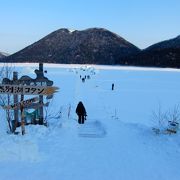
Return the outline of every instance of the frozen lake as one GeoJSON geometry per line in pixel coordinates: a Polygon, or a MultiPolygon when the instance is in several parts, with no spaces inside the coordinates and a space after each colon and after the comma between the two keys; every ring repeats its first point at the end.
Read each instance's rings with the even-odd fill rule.
{"type": "MultiPolygon", "coordinates": [[[[155,135],[151,128],[159,123],[152,121],[152,112],[158,110],[159,104],[163,111],[170,110],[180,103],[180,70],[172,69],[143,68],[137,67],[103,66],[83,65],[52,65],[44,64],[44,70],[48,70],[45,76],[54,81],[54,85],[60,88],[59,92],[55,94],[48,109],[48,113],[52,115],[61,110],[61,118],[57,119],[47,119],[49,127],[39,126],[27,126],[25,136],[17,135],[8,135],[6,132],[7,128],[4,110],[1,108],[0,139],[0,180],[12,180],[16,179],[20,180],[53,179],[73,180],[71,179],[84,180],[121,180],[170,180],[179,180],[180,176],[180,140],[179,133],[172,135],[155,135]],[[88,116],[84,125],[77,124],[77,116],[74,112],[79,101],[84,103],[88,116]],[[85,78],[85,82],[82,82],[82,78],[85,78]],[[114,90],[112,90],[112,84],[114,84],[114,90]]],[[[38,68],[38,64],[17,64],[15,70],[19,72],[19,77],[26,74],[34,78],[34,69],[38,68]]]]}

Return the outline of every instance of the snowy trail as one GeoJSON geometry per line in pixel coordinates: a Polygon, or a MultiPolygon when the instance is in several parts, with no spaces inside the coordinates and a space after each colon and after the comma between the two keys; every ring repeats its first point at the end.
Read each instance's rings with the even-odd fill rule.
{"type": "Polygon", "coordinates": [[[82,82],[80,78],[78,78],[77,74],[76,76],[75,90],[74,97],[74,102],[75,104],[74,105],[76,106],[78,102],[82,100],[83,102],[83,96],[84,98],[83,94],[84,96],[82,88],[82,82]]]}
{"type": "Polygon", "coordinates": [[[79,127],[78,131],[78,135],[81,137],[97,138],[100,138],[105,137],[106,133],[105,129],[102,124],[101,122],[97,121],[94,121],[90,122],[85,122],[85,124],[83,126],[79,127]]]}
{"type": "MultiPolygon", "coordinates": [[[[29,173],[29,171],[33,171],[33,179],[38,180],[39,176],[43,179],[57,179],[62,176],[64,180],[77,179],[84,179],[89,180],[93,179],[96,180],[100,179],[107,180],[111,178],[114,180],[125,179],[129,180],[133,179],[137,180],[141,179],[152,180],[157,180],[161,179],[166,180],[172,179],[177,180],[180,175],[179,168],[180,162],[176,160],[180,158],[179,145],[174,141],[173,137],[159,137],[157,142],[157,136],[153,135],[149,129],[149,128],[136,124],[126,124],[120,121],[113,120],[108,126],[108,134],[102,138],[79,138],[76,133],[76,129],[80,126],[73,122],[64,124],[58,129],[57,127],[55,132],[52,131],[48,132],[44,131],[44,136],[38,136],[41,140],[41,154],[38,154],[40,161],[37,163],[34,162],[28,163],[28,159],[24,159],[24,161],[19,161],[19,164],[17,168],[13,168],[15,162],[10,164],[0,164],[1,172],[5,172],[3,166],[7,166],[12,169],[10,173],[1,173],[2,180],[9,179],[13,179],[12,173],[18,179],[22,179],[19,172],[29,173]],[[175,145],[176,149],[171,147],[175,145]],[[47,155],[51,153],[51,157],[47,155]],[[164,171],[168,172],[170,173],[164,173],[164,171]],[[169,168],[170,165],[173,168],[169,168]],[[167,167],[167,162],[169,163],[167,167]]],[[[26,175],[24,179],[29,179],[26,175]]],[[[27,139],[32,137],[28,136],[27,139]]]]}

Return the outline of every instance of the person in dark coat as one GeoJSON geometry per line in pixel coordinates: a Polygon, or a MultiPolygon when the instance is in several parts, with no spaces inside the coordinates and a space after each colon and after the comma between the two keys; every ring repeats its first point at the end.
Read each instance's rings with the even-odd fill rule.
{"type": "Polygon", "coordinates": [[[86,115],[86,110],[82,102],[80,101],[77,106],[76,111],[77,116],[78,114],[78,123],[80,124],[84,124],[84,120],[86,119],[87,113],[86,115]]]}
{"type": "Polygon", "coordinates": [[[112,90],[114,90],[114,82],[112,85],[112,90]]]}

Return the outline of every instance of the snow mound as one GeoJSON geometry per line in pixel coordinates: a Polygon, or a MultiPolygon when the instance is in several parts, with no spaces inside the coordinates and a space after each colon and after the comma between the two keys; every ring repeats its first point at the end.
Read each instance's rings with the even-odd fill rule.
{"type": "Polygon", "coordinates": [[[41,140],[43,141],[44,137],[48,134],[49,130],[48,131],[47,127],[43,126],[35,125],[37,126],[26,126],[26,132],[25,136],[22,136],[21,133],[21,129],[19,128],[20,129],[17,128],[18,135],[8,135],[8,134],[2,139],[0,139],[0,145],[1,143],[0,150],[0,163],[1,161],[12,162],[20,161],[25,162],[38,162],[43,159],[41,158],[43,157],[39,147],[38,141],[41,140]]]}
{"type": "Polygon", "coordinates": [[[17,139],[11,136],[11,139],[5,139],[7,140],[2,143],[1,142],[0,151],[0,161],[9,161],[7,162],[14,161],[21,161],[36,162],[40,160],[39,152],[38,147],[36,143],[28,140],[23,140],[20,138],[17,139]]]}

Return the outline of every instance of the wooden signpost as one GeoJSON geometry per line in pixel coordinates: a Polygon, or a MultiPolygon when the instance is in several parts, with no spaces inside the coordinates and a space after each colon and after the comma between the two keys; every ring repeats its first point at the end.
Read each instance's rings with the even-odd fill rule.
{"type": "Polygon", "coordinates": [[[39,100],[39,97],[34,97],[36,98],[33,98],[26,100],[23,101],[12,105],[4,106],[1,105],[3,109],[8,110],[14,110],[21,109],[19,108],[23,105],[24,108],[27,109],[38,109],[38,108],[43,106],[47,107],[49,104],[49,102],[45,103],[40,103],[36,102],[39,100]]]}
{"type": "Polygon", "coordinates": [[[49,102],[43,103],[42,103],[36,102],[38,103],[33,103],[29,105],[23,107],[26,109],[37,109],[41,107],[48,107],[49,106],[49,102]]]}
{"type": "Polygon", "coordinates": [[[12,131],[15,132],[16,128],[16,123],[17,125],[19,121],[18,118],[19,111],[20,109],[21,117],[21,125],[22,135],[26,134],[25,133],[25,117],[24,108],[27,108],[38,109],[39,119],[39,124],[44,124],[44,118],[43,107],[49,105],[49,103],[44,104],[43,100],[43,96],[47,96],[48,98],[52,98],[53,93],[57,92],[59,88],[57,87],[51,86],[53,85],[53,81],[51,81],[47,78],[44,76],[43,65],[42,63],[39,63],[39,68],[34,71],[35,72],[37,77],[34,79],[30,77],[25,75],[18,79],[18,75],[17,72],[13,72],[13,80],[7,79],[9,78],[5,78],[2,80],[2,84],[0,84],[0,94],[13,94],[14,104],[12,105],[3,106],[3,108],[7,110],[7,111],[12,110],[14,110],[14,121],[15,126],[12,131]],[[24,100],[24,95],[38,95],[38,97],[34,97],[30,99],[24,100]],[[20,94],[20,102],[18,102],[18,97],[20,94]]]}
{"type": "Polygon", "coordinates": [[[16,85],[0,84],[0,94],[8,94],[23,95],[21,94],[26,95],[50,95],[56,92],[60,88],[55,87],[41,86],[28,86],[16,85]]]}
{"type": "Polygon", "coordinates": [[[25,107],[30,105],[35,102],[39,100],[39,97],[35,97],[27,100],[20,101],[19,103],[14,103],[16,104],[6,106],[2,106],[4,110],[5,109],[8,110],[13,109],[11,110],[20,109],[21,106],[25,107]]]}

